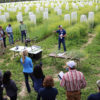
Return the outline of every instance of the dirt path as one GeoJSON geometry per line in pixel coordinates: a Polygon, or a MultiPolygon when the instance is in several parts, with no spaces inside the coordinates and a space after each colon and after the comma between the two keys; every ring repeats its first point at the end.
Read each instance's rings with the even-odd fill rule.
{"type": "Polygon", "coordinates": [[[59,82],[58,74],[60,73],[57,73],[53,75],[53,78],[55,82],[59,82]]]}
{"type": "Polygon", "coordinates": [[[3,63],[4,61],[4,59],[0,59],[0,63],[3,63]]]}
{"type": "Polygon", "coordinates": [[[19,94],[19,95],[22,99],[25,95],[26,97],[26,87],[24,82],[22,82],[22,86],[21,89],[22,89],[19,94]]]}
{"type": "Polygon", "coordinates": [[[96,34],[88,34],[89,39],[87,40],[89,41],[80,48],[83,49],[88,46],[88,45],[92,43],[93,40],[96,36],[96,34]]]}

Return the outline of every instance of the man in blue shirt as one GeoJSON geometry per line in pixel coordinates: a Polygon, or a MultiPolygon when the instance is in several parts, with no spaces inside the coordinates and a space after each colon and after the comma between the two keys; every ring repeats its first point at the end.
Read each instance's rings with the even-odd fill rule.
{"type": "Polygon", "coordinates": [[[100,100],[100,80],[97,81],[97,86],[99,90],[99,92],[94,94],[91,94],[88,98],[87,100],[100,100]]]}
{"type": "Polygon", "coordinates": [[[62,25],[59,25],[59,30],[53,32],[59,33],[58,46],[59,51],[60,50],[61,42],[63,45],[65,53],[66,52],[65,39],[64,39],[66,35],[66,31],[62,28],[62,25]]]}
{"type": "Polygon", "coordinates": [[[9,41],[10,45],[13,44],[14,44],[13,37],[13,31],[10,23],[6,28],[6,31],[9,37],[9,41]]]}

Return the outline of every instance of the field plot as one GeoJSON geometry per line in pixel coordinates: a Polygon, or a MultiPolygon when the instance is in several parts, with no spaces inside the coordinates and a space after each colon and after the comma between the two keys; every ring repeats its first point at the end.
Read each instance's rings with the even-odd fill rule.
{"type": "MultiPolygon", "coordinates": [[[[77,69],[84,73],[87,82],[87,86],[86,88],[82,90],[82,100],[86,100],[88,96],[92,93],[93,93],[97,92],[96,88],[96,84],[95,84],[98,79],[100,79],[100,1],[98,0],[75,0],[71,1],[65,0],[46,0],[44,1],[30,1],[22,2],[4,3],[0,3],[0,26],[2,26],[5,31],[8,24],[11,24],[13,29],[14,40],[15,44],[13,45],[9,45],[8,37],[6,37],[7,41],[7,47],[4,55],[0,56],[0,69],[4,72],[9,69],[12,73],[12,78],[16,83],[19,90],[18,91],[18,100],[36,100],[37,95],[34,90],[34,88],[32,94],[28,94],[24,83],[24,77],[22,71],[22,67],[20,63],[20,55],[13,59],[13,54],[9,49],[14,46],[19,45],[25,45],[21,43],[21,35],[19,27],[20,23],[20,21],[22,21],[26,24],[27,28],[27,38],[30,38],[31,40],[38,39],[34,42],[31,42],[31,45],[40,45],[43,50],[42,60],[43,64],[43,71],[45,75],[52,75],[55,81],[55,87],[58,89],[59,93],[57,97],[57,100],[66,100],[65,90],[61,87],[60,86],[60,82],[58,79],[57,75],[61,70],[65,72],[66,72],[66,69],[62,67],[64,66],[67,60],[63,59],[56,59],[58,63],[54,64],[52,60],[48,55],[52,52],[58,52],[58,35],[52,32],[55,30],[57,30],[59,25],[62,25],[65,30],[66,30],[67,34],[66,38],[65,38],[67,50],[67,54],[70,56],[73,56],[80,59],[80,67],[78,68],[77,69]]],[[[33,61],[34,65],[38,63],[39,62],[34,62],[33,61]]],[[[63,49],[61,49],[61,52],[63,52],[63,49]]]]}

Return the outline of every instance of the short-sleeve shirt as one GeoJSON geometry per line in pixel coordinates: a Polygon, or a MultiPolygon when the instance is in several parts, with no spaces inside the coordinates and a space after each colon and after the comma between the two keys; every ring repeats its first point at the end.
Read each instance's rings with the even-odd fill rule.
{"type": "Polygon", "coordinates": [[[3,31],[0,31],[0,40],[3,40],[2,34],[3,36],[3,31]]]}
{"type": "Polygon", "coordinates": [[[60,35],[64,35],[63,36],[67,33],[66,32],[63,28],[62,30],[57,30],[56,33],[59,33],[59,39],[64,39],[64,37],[61,38],[60,35]]]}
{"type": "Polygon", "coordinates": [[[26,29],[26,25],[25,24],[21,24],[20,27],[20,31],[25,31],[26,29]]]}
{"type": "Polygon", "coordinates": [[[87,100],[100,100],[100,93],[95,93],[97,94],[91,94],[88,98],[87,100]]]}
{"type": "Polygon", "coordinates": [[[12,32],[12,27],[7,26],[6,31],[8,33],[12,33],[13,31],[12,32]]]}

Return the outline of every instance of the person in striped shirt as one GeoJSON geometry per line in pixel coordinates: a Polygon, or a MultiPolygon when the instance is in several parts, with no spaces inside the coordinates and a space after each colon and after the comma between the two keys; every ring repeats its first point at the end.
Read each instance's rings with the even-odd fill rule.
{"type": "Polygon", "coordinates": [[[76,63],[74,61],[70,61],[65,64],[69,67],[69,71],[66,73],[64,75],[60,83],[60,84],[63,88],[64,86],[66,90],[67,100],[81,100],[81,89],[85,88],[86,86],[86,82],[84,76],[82,72],[78,71],[75,69],[76,63]]]}

